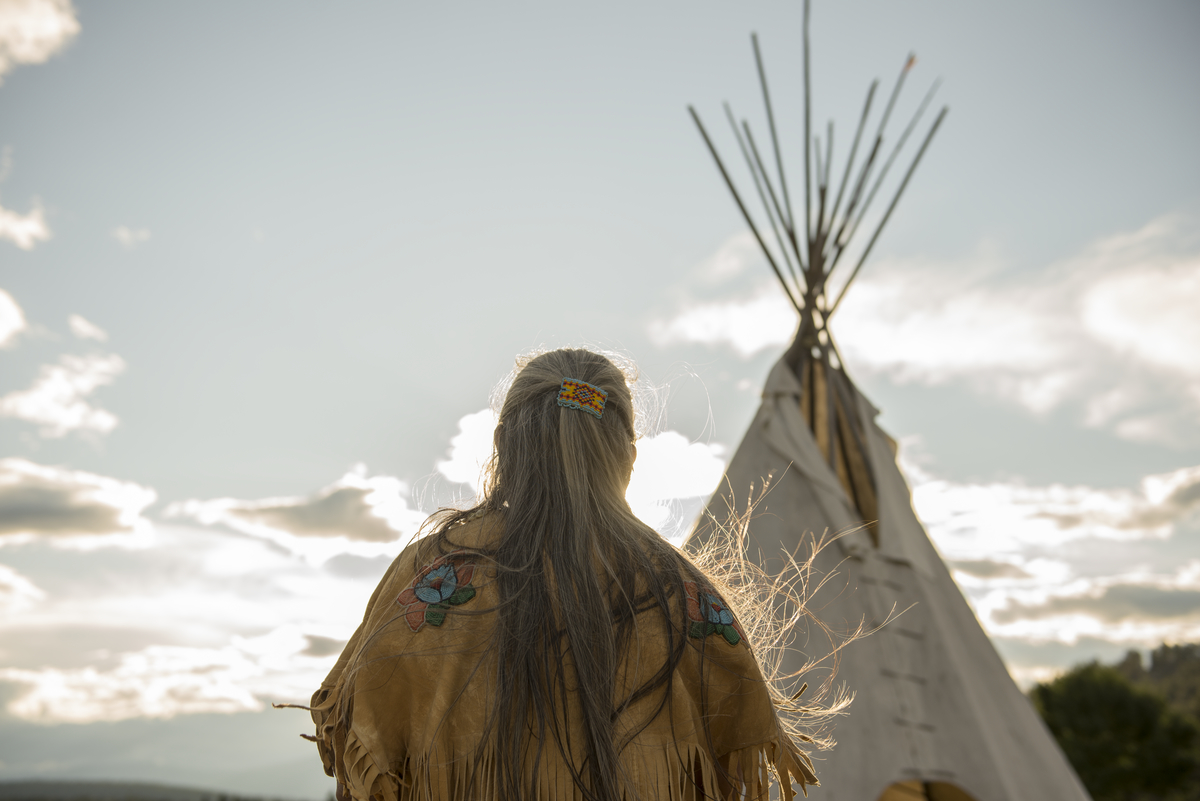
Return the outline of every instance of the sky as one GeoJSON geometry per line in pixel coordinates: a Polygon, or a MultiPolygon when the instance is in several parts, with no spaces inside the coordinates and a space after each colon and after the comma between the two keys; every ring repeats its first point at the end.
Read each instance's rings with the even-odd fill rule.
{"type": "MultiPolygon", "coordinates": [[[[523,352],[571,344],[607,349],[636,362],[643,415],[630,503],[647,522],[679,541],[756,411],[762,381],[794,332],[795,320],[685,112],[693,103],[729,157],[737,147],[721,122],[722,100],[765,130],[748,34],[760,34],[787,164],[802,164],[800,3],[480,4],[220,2],[184,4],[0,0],[0,778],[134,778],[315,800],[331,789],[308,742],[305,713],[269,709],[270,701],[303,702],[327,672],[385,567],[432,509],[471,498],[493,422],[488,401],[523,352]]],[[[832,325],[850,372],[896,440],[917,511],[1017,682],[1026,687],[1078,663],[1200,638],[1200,195],[1199,6],[1185,0],[967,4],[938,0],[816,2],[812,12],[813,119],[834,119],[836,172],[871,79],[888,88],[911,50],[918,58],[895,113],[906,119],[935,78],[950,113],[832,325]]]]}

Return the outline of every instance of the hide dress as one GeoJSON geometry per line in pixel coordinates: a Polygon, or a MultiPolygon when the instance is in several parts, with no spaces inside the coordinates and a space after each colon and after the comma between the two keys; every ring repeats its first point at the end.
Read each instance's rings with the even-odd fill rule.
{"type": "MultiPolygon", "coordinates": [[[[311,702],[317,745],[327,774],[338,779],[339,795],[367,801],[450,800],[495,797],[495,747],[483,739],[487,716],[493,706],[496,666],[490,645],[498,601],[494,565],[479,551],[495,540],[499,514],[470,520],[451,530],[452,550],[444,553],[424,540],[411,544],[394,561],[372,595],[363,620],[311,702]]],[[[617,717],[615,731],[628,798],[687,801],[724,796],[766,800],[772,771],[782,778],[782,799],[794,797],[793,783],[816,784],[810,761],[781,728],[759,667],[737,621],[711,589],[697,582],[686,582],[687,599],[675,599],[677,614],[668,622],[657,605],[635,616],[635,632],[616,674],[616,699],[645,684],[668,660],[668,641],[684,642],[683,656],[668,684],[625,707],[617,717]]],[[[524,780],[536,786],[538,801],[570,801],[583,798],[556,740],[548,736],[539,760],[525,760],[524,780]]],[[[566,710],[554,710],[554,721],[577,772],[587,756],[576,703],[568,702],[566,710]]]]}

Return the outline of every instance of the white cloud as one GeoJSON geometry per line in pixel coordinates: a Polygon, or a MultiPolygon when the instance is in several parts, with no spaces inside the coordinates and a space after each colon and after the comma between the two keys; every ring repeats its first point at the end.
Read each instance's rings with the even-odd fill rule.
{"type": "Polygon", "coordinates": [[[1002,280],[994,264],[981,270],[973,266],[883,265],[876,276],[851,291],[833,326],[849,362],[856,368],[886,373],[898,380],[932,384],[964,379],[980,392],[1009,399],[1038,414],[1069,404],[1078,405],[1085,424],[1108,427],[1123,438],[1177,444],[1200,436],[1194,421],[1200,413],[1200,323],[1194,309],[1200,307],[1200,251],[1187,219],[1169,218],[1152,223],[1139,232],[1099,241],[1080,254],[1018,284],[1002,280]]]}
{"type": "MultiPolygon", "coordinates": [[[[8,704],[9,714],[35,722],[79,722],[260,709],[266,699],[301,701],[316,687],[356,624],[377,577],[403,544],[397,531],[411,532],[424,516],[408,507],[403,483],[389,477],[369,477],[361,466],[310,497],[243,501],[227,499],[174,503],[165,514],[224,526],[252,536],[182,527],[161,527],[146,550],[107,561],[103,576],[88,573],[35,597],[38,588],[11,581],[23,594],[21,613],[0,621],[0,637],[20,649],[24,632],[32,630],[73,631],[89,645],[65,645],[62,636],[28,640],[37,648],[36,661],[0,669],[0,678],[24,687],[8,704]],[[116,623],[138,627],[123,649],[99,631],[116,623]],[[348,571],[325,560],[357,559],[363,570],[348,571]]],[[[679,501],[706,497],[718,483],[724,467],[723,447],[690,442],[679,433],[670,431],[638,441],[639,455],[629,494],[632,507],[650,521],[665,524],[679,501]]],[[[454,463],[472,468],[490,439],[490,411],[468,416],[452,451],[454,463]]],[[[21,477],[33,471],[47,481],[56,476],[49,469],[17,463],[21,477]]],[[[0,492],[0,520],[6,517],[0,492]]]]}
{"type": "Polygon", "coordinates": [[[0,678],[25,685],[25,691],[9,702],[8,713],[26,720],[46,723],[112,721],[138,717],[169,718],[182,714],[258,711],[265,706],[263,698],[304,699],[318,684],[333,661],[332,655],[316,657],[307,654],[312,642],[294,625],[286,625],[258,637],[231,636],[229,644],[219,648],[155,645],[120,656],[116,667],[103,671],[91,666],[78,669],[43,668],[39,670],[0,668],[0,678]]]}
{"type": "Polygon", "coordinates": [[[701,263],[696,271],[701,281],[711,284],[720,284],[741,274],[760,263],[765,264],[759,245],[749,229],[732,236],[719,246],[716,252],[701,263]]]}
{"type": "Polygon", "coordinates": [[[1193,560],[1171,574],[1156,574],[1136,570],[1121,576],[1076,580],[1056,585],[1048,584],[1028,588],[991,592],[975,603],[991,635],[1072,644],[1086,637],[1148,648],[1166,641],[1187,642],[1200,638],[1200,562],[1193,560]]]}
{"type": "MultiPolygon", "coordinates": [[[[1144,477],[1135,489],[1056,485],[1032,486],[1015,481],[978,484],[954,482],[934,477],[905,458],[907,443],[901,450],[901,464],[913,490],[913,505],[990,636],[1023,641],[1074,643],[1083,638],[1135,647],[1151,647],[1163,641],[1184,641],[1200,638],[1200,561],[1180,562],[1169,554],[1187,550],[1186,540],[1200,521],[1200,465],[1144,477]]],[[[1016,664],[1013,675],[1027,679],[1020,666],[1016,664]]]]}
{"type": "Polygon", "coordinates": [[[29,580],[7,565],[0,564],[0,610],[6,617],[22,612],[45,598],[45,593],[29,580]]]}
{"type": "Polygon", "coordinates": [[[5,0],[0,6],[0,80],[17,65],[43,63],[67,45],[81,31],[75,10],[68,0],[5,0]]]}
{"type": "Polygon", "coordinates": [[[458,425],[458,433],[451,438],[448,458],[435,464],[437,471],[451,481],[469,485],[473,493],[479,493],[483,469],[492,454],[494,429],[497,423],[497,417],[490,408],[478,412],[467,414],[460,419],[458,425]]]}
{"type": "Polygon", "coordinates": [[[39,425],[42,436],[56,439],[74,431],[107,434],[117,426],[118,418],[110,412],[91,406],[85,399],[98,388],[111,383],[125,370],[125,362],[116,354],[83,356],[63,355],[58,364],[43,366],[31,389],[12,392],[0,398],[0,415],[20,419],[39,425]]]}
{"type": "Polygon", "coordinates": [[[23,214],[0,207],[0,240],[8,240],[22,250],[31,250],[37,242],[50,240],[51,232],[45,220],[44,210],[40,204],[35,203],[30,212],[23,214]]]}
{"type": "Polygon", "coordinates": [[[132,229],[126,226],[120,226],[113,230],[113,237],[122,245],[128,249],[133,249],[150,238],[150,233],[148,229],[132,229]]]}
{"type": "MultiPolygon", "coordinates": [[[[877,263],[856,282],[831,324],[849,366],[856,371],[888,374],[896,381],[940,384],[958,380],[989,396],[1003,398],[1038,415],[1071,404],[1089,426],[1105,426],[1123,438],[1177,445],[1200,441],[1200,292],[1200,240],[1197,221],[1180,215],[1155,221],[1139,231],[1098,241],[1078,254],[1038,273],[1015,275],[986,247],[964,264],[935,264],[919,261],[877,263]]],[[[749,295],[685,304],[675,316],[652,322],[649,333],[657,343],[691,342],[729,346],[744,357],[791,341],[796,317],[780,290],[763,272],[758,289],[749,295]]],[[[697,269],[702,284],[711,271],[707,266],[697,269]]]]}
{"type": "Polygon", "coordinates": [[[1043,382],[1048,371],[1064,362],[1070,350],[1072,335],[1039,289],[1025,286],[1011,288],[987,285],[988,276],[976,272],[969,278],[954,280],[938,271],[909,265],[902,267],[887,265],[880,275],[855,287],[833,320],[834,333],[847,358],[856,367],[889,372],[899,380],[936,384],[964,375],[974,377],[1001,374],[1026,389],[1013,391],[1039,412],[1047,401],[1045,391],[1029,390],[1030,383],[1043,382]]]}
{"type": "Polygon", "coordinates": [[[18,458],[0,459],[0,542],[46,537],[79,547],[96,547],[102,544],[127,544],[144,539],[149,532],[149,525],[141,513],[157,499],[154,490],[136,484],[90,473],[37,464],[18,458]],[[132,539],[122,535],[137,535],[132,539]]]}
{"type": "Polygon", "coordinates": [[[708,345],[729,344],[740,356],[747,357],[765,349],[786,344],[795,332],[797,321],[796,312],[784,298],[778,286],[763,285],[753,296],[738,300],[707,303],[691,306],[669,321],[652,321],[649,331],[652,341],[661,346],[681,342],[694,342],[708,345]]]}
{"type": "MultiPolygon", "coordinates": [[[[280,649],[327,657],[333,652],[332,642],[346,640],[361,620],[364,607],[377,582],[403,543],[394,543],[389,551],[370,560],[341,554],[336,566],[300,557],[265,539],[228,531],[155,523],[143,547],[87,552],[59,547],[62,538],[32,539],[16,555],[35,572],[27,576],[43,594],[12,615],[0,614],[0,666],[31,669],[52,668],[68,670],[90,665],[104,673],[127,656],[155,645],[220,650],[231,644],[245,651],[233,637],[251,638],[293,626],[304,633],[302,644],[280,649]],[[357,570],[343,570],[348,559],[356,563],[357,570]]],[[[294,671],[296,678],[275,678],[268,684],[251,684],[251,692],[280,695],[292,687],[291,701],[308,696],[327,670],[302,661],[279,667],[280,676],[294,671]]]]}
{"type": "MultiPolygon", "coordinates": [[[[668,534],[689,521],[682,520],[679,501],[708,496],[715,490],[724,472],[726,448],[719,444],[693,443],[677,431],[666,431],[656,435],[640,438],[637,443],[638,455],[626,497],[635,514],[658,531],[668,534]]],[[[449,480],[468,485],[478,494],[481,469],[492,453],[496,417],[490,408],[463,416],[459,422],[459,432],[452,438],[448,459],[437,463],[437,470],[449,480]]]]}
{"type": "Polygon", "coordinates": [[[28,327],[22,310],[9,293],[0,288],[0,347],[5,347],[12,343],[16,337],[28,327]]]}
{"type": "MultiPolygon", "coordinates": [[[[15,585],[19,605],[0,617],[0,679],[24,686],[8,703],[9,714],[37,722],[83,722],[260,709],[268,699],[304,703],[331,667],[341,646],[361,620],[364,606],[390,559],[374,559],[374,572],[349,577],[308,560],[300,560],[264,539],[192,527],[159,525],[146,549],[108,551],[97,564],[90,554],[38,553],[41,588],[0,568],[0,607],[5,603],[7,585],[15,585]]],[[[46,544],[34,542],[21,552],[28,557],[46,544]]],[[[394,556],[400,545],[394,543],[387,557],[394,556]]]]}
{"type": "Polygon", "coordinates": [[[1101,278],[1084,296],[1082,320],[1086,330],[1098,340],[1105,342],[1118,352],[1127,353],[1143,361],[1200,382],[1200,311],[1200,255],[1192,260],[1135,266],[1140,269],[1121,272],[1101,278]]]}
{"type": "MultiPolygon", "coordinates": [[[[991,619],[1001,624],[1027,620],[1034,621],[1078,615],[1091,618],[1102,624],[1114,625],[1129,620],[1151,621],[1190,618],[1193,626],[1200,628],[1200,584],[1193,582],[1181,584],[1176,575],[1156,580],[1133,582],[1124,580],[1092,582],[1085,592],[1068,594],[1049,594],[1033,603],[1012,602],[1006,607],[993,611],[991,619]]],[[[1181,571],[1186,574],[1195,574],[1198,563],[1193,562],[1181,571]]]]}
{"type": "Polygon", "coordinates": [[[282,497],[250,501],[227,498],[207,500],[190,500],[171,504],[164,513],[168,517],[187,517],[206,525],[221,524],[241,532],[273,541],[296,553],[301,553],[318,562],[340,553],[371,555],[395,552],[397,540],[414,535],[427,515],[409,505],[407,484],[390,476],[368,476],[364,466],[358,465],[333,484],[305,497],[282,497]]]}
{"type": "Polygon", "coordinates": [[[107,341],[108,337],[107,332],[79,315],[73,313],[68,320],[69,326],[73,334],[80,339],[90,339],[100,341],[107,341]]]}
{"type": "Polygon", "coordinates": [[[986,484],[959,483],[933,477],[905,459],[902,451],[901,462],[912,487],[914,507],[943,555],[950,560],[979,560],[1020,553],[1031,547],[1050,548],[1085,539],[1120,541],[1170,538],[1178,525],[1200,511],[1200,466],[1144,477],[1138,490],[1108,489],[1066,485],[1030,486],[1016,482],[994,482],[986,484]]]}
{"type": "Polygon", "coordinates": [[[677,431],[666,431],[657,435],[640,439],[637,443],[638,453],[626,498],[634,512],[650,526],[665,534],[691,521],[678,519],[679,501],[706,497],[716,490],[724,473],[726,449],[723,445],[692,442],[677,431]]]}

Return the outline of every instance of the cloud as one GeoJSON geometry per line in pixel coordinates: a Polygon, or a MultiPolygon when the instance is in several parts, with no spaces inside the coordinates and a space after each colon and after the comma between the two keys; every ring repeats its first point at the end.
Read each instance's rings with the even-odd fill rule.
{"type": "Polygon", "coordinates": [[[637,443],[638,453],[626,498],[636,515],[664,535],[691,522],[691,516],[683,516],[680,502],[698,498],[706,499],[718,486],[724,473],[727,449],[723,445],[692,442],[677,431],[666,431],[657,435],[640,439],[637,443]]]}
{"type": "Polygon", "coordinates": [[[24,688],[8,705],[9,714],[22,719],[44,723],[114,721],[136,718],[171,718],[181,714],[246,712],[264,709],[264,698],[293,699],[306,697],[332,663],[331,652],[317,656],[309,653],[313,642],[327,639],[304,635],[296,625],[285,625],[258,637],[231,636],[229,644],[219,648],[155,645],[120,656],[114,668],[105,671],[92,666],[75,669],[45,668],[36,670],[0,667],[0,679],[21,684],[24,688]]]}
{"type": "Polygon", "coordinates": [[[661,346],[682,342],[692,342],[708,345],[729,344],[741,357],[748,357],[764,349],[786,344],[794,333],[797,323],[797,313],[782,296],[782,292],[777,286],[763,285],[754,295],[735,301],[720,301],[692,306],[668,321],[652,321],[649,331],[652,342],[661,346]]]}
{"type": "Polygon", "coordinates": [[[48,241],[52,234],[45,220],[44,209],[36,202],[30,211],[24,214],[0,207],[0,240],[8,240],[22,250],[30,250],[40,241],[48,241]]]}
{"type": "Polygon", "coordinates": [[[1147,264],[1139,271],[1119,272],[1102,278],[1084,295],[1082,317],[1085,328],[1096,339],[1106,343],[1116,351],[1194,380],[1200,379],[1200,313],[1200,256],[1193,260],[1147,264]]]}
{"type": "MultiPolygon", "coordinates": [[[[626,497],[636,515],[664,535],[691,521],[691,515],[684,514],[679,502],[710,495],[716,488],[724,472],[726,449],[722,444],[693,443],[676,431],[665,431],[653,436],[643,437],[637,441],[638,455],[626,497]]],[[[475,494],[480,490],[479,480],[483,466],[492,454],[496,417],[490,408],[460,418],[458,433],[452,438],[448,458],[437,464],[437,471],[450,480],[469,485],[475,494]]]]}
{"type": "Polygon", "coordinates": [[[1200,466],[1177,470],[1170,473],[1149,476],[1142,480],[1142,494],[1146,502],[1138,504],[1120,524],[1124,527],[1138,529],[1166,527],[1171,526],[1200,509],[1200,466]]]}
{"type": "Polygon", "coordinates": [[[901,464],[912,488],[914,508],[942,552],[957,566],[1003,554],[1019,554],[1032,547],[1049,548],[1084,539],[1119,541],[1166,538],[1200,509],[1200,465],[1145,477],[1137,490],[1058,485],[1030,486],[1019,482],[963,483],[935,478],[910,462],[901,450],[901,464]]]}
{"type": "MultiPolygon", "coordinates": [[[[341,576],[266,539],[229,531],[156,523],[140,548],[61,548],[64,538],[29,538],[21,548],[10,551],[12,563],[45,595],[15,615],[0,614],[0,667],[72,670],[90,666],[102,672],[115,668],[127,654],[140,652],[151,646],[180,646],[221,650],[236,636],[253,638],[289,625],[300,633],[288,638],[287,652],[328,649],[330,643],[308,637],[344,640],[361,621],[364,607],[388,562],[384,562],[373,575],[341,576]]],[[[278,669],[282,677],[290,671],[302,674],[297,679],[281,679],[256,691],[280,694],[299,687],[293,698],[306,697],[328,669],[301,661],[278,669]]],[[[403,543],[391,544],[390,555],[393,559],[403,543]]]]}
{"type": "Polygon", "coordinates": [[[14,615],[25,610],[45,598],[45,593],[34,584],[16,571],[4,564],[0,564],[0,610],[6,616],[14,615]]]}
{"type": "MultiPolygon", "coordinates": [[[[1040,415],[1071,404],[1088,426],[1108,428],[1125,439],[1177,445],[1200,441],[1200,314],[1200,222],[1185,214],[1154,220],[1140,231],[1102,239],[1036,274],[1015,272],[986,245],[964,263],[941,264],[918,260],[877,262],[859,279],[831,324],[848,364],[858,372],[884,374],[896,381],[935,385],[960,381],[982,394],[1007,400],[1040,415]]],[[[743,357],[790,342],[797,318],[780,290],[761,268],[757,287],[748,292],[725,287],[721,299],[683,301],[675,314],[651,322],[650,335],[660,346],[685,341],[731,348],[743,357]]],[[[697,290],[711,280],[712,268],[706,264],[697,269],[697,290]]]]}
{"type": "Polygon", "coordinates": [[[376,580],[383,576],[393,559],[387,554],[381,554],[374,557],[366,557],[343,553],[334,556],[323,563],[322,568],[335,576],[352,579],[367,579],[376,580]]]}
{"type": "MultiPolygon", "coordinates": [[[[427,515],[408,506],[408,486],[396,478],[385,476],[368,477],[365,466],[359,465],[331,485],[305,497],[283,497],[249,501],[232,499],[190,500],[171,504],[165,512],[166,517],[188,517],[206,525],[221,524],[240,532],[271,539],[290,549],[316,553],[313,549],[304,547],[298,540],[315,539],[337,539],[381,546],[391,549],[398,538],[415,534],[427,515]]],[[[327,558],[335,551],[317,548],[327,558]]],[[[374,555],[377,547],[368,549],[374,555]]]]}
{"type": "Polygon", "coordinates": [[[1141,584],[1116,584],[1086,595],[1066,596],[1053,596],[1041,603],[1027,605],[1017,602],[993,612],[992,617],[997,623],[1006,624],[1021,620],[1034,620],[1079,615],[1084,615],[1108,623],[1117,623],[1131,619],[1156,620],[1190,617],[1200,619],[1200,588],[1180,588],[1141,584]]]}
{"type": "Polygon", "coordinates": [[[448,458],[435,464],[437,471],[451,481],[469,485],[473,493],[479,493],[481,486],[482,470],[493,453],[493,436],[497,420],[495,413],[490,408],[463,416],[459,421],[457,434],[451,438],[448,458]]]}
{"type": "Polygon", "coordinates": [[[104,330],[79,315],[73,314],[68,319],[69,326],[73,334],[80,339],[90,339],[102,342],[107,341],[109,335],[104,330]]]}
{"type": "Polygon", "coordinates": [[[74,431],[108,434],[118,423],[117,417],[108,411],[92,407],[85,399],[99,387],[109,384],[126,369],[125,362],[116,354],[83,356],[63,355],[58,364],[43,366],[31,389],[12,392],[0,398],[0,415],[19,419],[39,425],[42,437],[58,438],[74,431]]]}
{"type": "Polygon", "coordinates": [[[1124,575],[1084,578],[1040,586],[990,593],[976,600],[976,609],[990,634],[1008,638],[1013,641],[1074,643],[1084,638],[1136,647],[1151,647],[1165,641],[1195,641],[1200,635],[1200,561],[1193,560],[1169,573],[1157,573],[1143,569],[1129,569],[1124,575]]]}
{"type": "Polygon", "coordinates": [[[1008,667],[1010,673],[1023,690],[1027,690],[1035,683],[1049,681],[1074,665],[1091,660],[1117,662],[1129,652],[1132,643],[1117,643],[1095,637],[1081,636],[1070,644],[1056,640],[1036,640],[995,636],[992,640],[1008,667]]]}
{"type": "Polygon", "coordinates": [[[5,347],[11,344],[19,334],[27,329],[27,324],[22,310],[10,294],[0,288],[0,347],[5,347]]]}
{"type": "Polygon", "coordinates": [[[84,536],[145,533],[149,524],[142,516],[143,511],[157,499],[154,490],[136,484],[80,471],[41,465],[17,458],[0,459],[0,542],[10,536],[65,538],[84,536]]]}
{"type": "MultiPolygon", "coordinates": [[[[1019,640],[1071,643],[1086,637],[1127,647],[1148,647],[1164,641],[1200,638],[1200,561],[1179,563],[1191,555],[1200,520],[1200,465],[1146,476],[1132,488],[1099,488],[1080,485],[1031,486],[1015,480],[980,483],[954,482],[932,476],[908,458],[909,443],[902,443],[899,462],[910,483],[914,508],[990,636],[1019,640]]],[[[1013,675],[1031,679],[1020,670],[1040,670],[1046,665],[1018,666],[1013,675]]]]}
{"type": "MultiPolygon", "coordinates": [[[[61,546],[73,537],[12,535],[2,542],[24,542],[19,549],[0,550],[0,559],[13,569],[0,568],[0,678],[6,689],[0,704],[18,718],[45,723],[109,720],[260,709],[268,699],[304,703],[332,665],[343,642],[354,631],[378,579],[404,543],[369,544],[385,555],[369,560],[346,556],[335,539],[301,538],[303,542],[335,543],[330,550],[364,563],[351,570],[335,570],[264,538],[233,531],[139,520],[135,526],[149,530],[142,547],[92,550],[61,546]]],[[[0,505],[0,521],[10,521],[13,508],[0,505]]],[[[105,540],[96,535],[79,539],[105,540]]]]}
{"type": "Polygon", "coordinates": [[[1164,642],[1193,642],[1200,638],[1200,591],[1162,589],[1140,585],[1122,585],[1109,590],[1101,590],[1097,596],[1054,597],[1041,604],[1008,599],[1005,605],[980,609],[981,618],[989,635],[1037,643],[1056,642],[1071,645],[1086,639],[1097,640],[1125,648],[1152,648],[1164,642]]]}
{"type": "Polygon", "coordinates": [[[133,249],[150,238],[150,233],[148,229],[132,229],[126,226],[120,226],[113,230],[113,237],[122,245],[128,249],[133,249]]]}
{"type": "Polygon", "coordinates": [[[69,0],[8,0],[0,5],[0,80],[17,65],[43,63],[66,46],[80,32],[80,25],[76,17],[76,13],[69,0]]]}
{"type": "Polygon", "coordinates": [[[348,641],[315,635],[305,635],[308,645],[300,654],[305,656],[322,657],[340,654],[347,642],[348,641]]]}
{"type": "Polygon", "coordinates": [[[1193,220],[1178,216],[1156,220],[1139,231],[1100,240],[1034,278],[1006,278],[1000,260],[983,253],[969,265],[883,264],[873,278],[851,292],[833,325],[847,359],[855,368],[885,373],[897,380],[936,384],[962,380],[982,393],[1002,397],[1040,415],[1069,404],[1078,407],[1086,425],[1108,427],[1125,439],[1175,444],[1200,438],[1200,324],[1193,309],[1200,306],[1200,245],[1193,220]]]}
{"type": "Polygon", "coordinates": [[[715,253],[701,263],[695,272],[701,282],[712,285],[719,285],[746,272],[764,262],[758,243],[750,231],[746,230],[732,236],[720,245],[715,253]]]}
{"type": "Polygon", "coordinates": [[[1004,578],[1026,579],[1031,577],[1030,573],[1019,566],[1014,564],[987,559],[978,559],[976,560],[960,560],[952,561],[948,564],[954,571],[964,573],[970,576],[983,579],[1004,578]]]}

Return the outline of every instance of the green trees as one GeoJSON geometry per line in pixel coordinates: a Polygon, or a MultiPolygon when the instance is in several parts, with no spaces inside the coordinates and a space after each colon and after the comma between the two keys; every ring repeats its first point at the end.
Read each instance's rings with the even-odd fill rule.
{"type": "MultiPolygon", "coordinates": [[[[1192,718],[1170,707],[1165,699],[1138,676],[1131,682],[1132,665],[1128,659],[1117,668],[1094,663],[1079,666],[1049,683],[1037,685],[1029,695],[1095,801],[1141,801],[1200,798],[1200,728],[1192,718]]],[[[1180,697],[1187,696],[1180,681],[1180,697]]]]}
{"type": "Polygon", "coordinates": [[[1200,644],[1168,645],[1164,644],[1150,653],[1150,669],[1143,668],[1140,654],[1131,650],[1117,667],[1134,685],[1148,687],[1161,695],[1173,709],[1200,721],[1200,644]]]}

